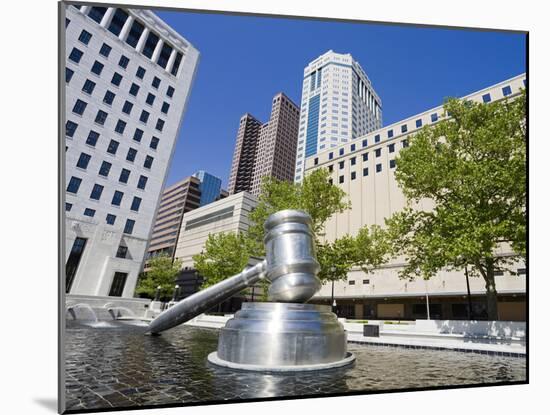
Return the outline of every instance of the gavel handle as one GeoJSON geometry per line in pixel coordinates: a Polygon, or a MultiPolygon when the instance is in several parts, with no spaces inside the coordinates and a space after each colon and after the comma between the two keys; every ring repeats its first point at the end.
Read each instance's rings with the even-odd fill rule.
{"type": "Polygon", "coordinates": [[[245,270],[240,273],[194,294],[182,300],[170,308],[164,311],[152,321],[148,327],[147,332],[156,334],[183,323],[212,308],[247,287],[252,285],[264,277],[264,272],[266,269],[266,259],[250,268],[245,270]]]}

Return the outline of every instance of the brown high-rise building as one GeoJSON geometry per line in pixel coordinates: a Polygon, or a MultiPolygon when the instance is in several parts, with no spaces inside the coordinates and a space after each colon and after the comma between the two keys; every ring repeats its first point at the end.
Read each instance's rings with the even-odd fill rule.
{"type": "Polygon", "coordinates": [[[241,119],[237,138],[229,184],[229,193],[234,194],[242,191],[246,191],[259,196],[262,177],[269,176],[282,180],[293,181],[294,177],[296,152],[299,124],[299,109],[284,93],[279,93],[273,98],[271,115],[269,121],[263,125],[255,118],[249,114],[245,114],[241,119]]]}

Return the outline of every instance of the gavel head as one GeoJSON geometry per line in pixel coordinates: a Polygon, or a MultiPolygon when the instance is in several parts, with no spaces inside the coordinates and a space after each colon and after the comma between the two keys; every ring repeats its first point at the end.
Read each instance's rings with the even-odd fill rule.
{"type": "Polygon", "coordinates": [[[264,242],[266,250],[266,277],[271,283],[268,292],[269,300],[277,302],[306,302],[321,288],[321,284],[317,276],[320,266],[316,259],[315,254],[314,238],[311,218],[307,213],[297,210],[283,210],[269,216],[264,225],[265,233],[264,242]]]}

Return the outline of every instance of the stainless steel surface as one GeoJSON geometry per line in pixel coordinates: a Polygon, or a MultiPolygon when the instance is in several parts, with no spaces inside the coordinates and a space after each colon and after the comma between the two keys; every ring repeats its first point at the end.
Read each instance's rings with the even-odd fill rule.
{"type": "Polygon", "coordinates": [[[185,322],[218,304],[247,287],[252,285],[260,279],[266,277],[272,282],[268,293],[270,301],[293,302],[304,302],[308,300],[320,289],[321,285],[316,275],[319,270],[319,265],[315,258],[313,233],[311,229],[311,219],[305,212],[294,210],[284,210],[271,215],[267,220],[264,226],[266,233],[264,241],[266,248],[266,259],[255,266],[193,295],[181,301],[162,313],[150,323],[148,331],[152,333],[158,333],[185,322]]]}
{"type": "Polygon", "coordinates": [[[220,330],[217,353],[208,358],[213,363],[229,367],[250,370],[280,371],[285,370],[317,370],[340,366],[352,363],[354,358],[347,354],[347,335],[342,325],[330,310],[330,306],[307,304],[279,303],[244,303],[242,309],[220,330]]]}
{"type": "Polygon", "coordinates": [[[155,334],[173,327],[191,319],[215,306],[248,286],[252,285],[264,276],[264,272],[266,263],[265,260],[252,267],[234,276],[212,286],[198,292],[182,300],[170,308],[163,312],[150,323],[147,331],[155,334]]]}

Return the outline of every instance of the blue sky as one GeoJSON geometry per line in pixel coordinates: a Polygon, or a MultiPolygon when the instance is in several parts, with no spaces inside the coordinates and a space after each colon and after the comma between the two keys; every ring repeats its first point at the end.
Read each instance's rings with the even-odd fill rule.
{"type": "Polygon", "coordinates": [[[304,68],[309,62],[330,49],[340,53],[350,53],[361,64],[382,100],[384,126],[441,104],[444,98],[450,96],[461,96],[525,72],[525,34],[359,23],[350,23],[166,11],[157,11],[158,15],[196,47],[202,54],[167,181],[169,185],[199,170],[205,170],[221,178],[226,188],[239,119],[247,111],[264,122],[268,120],[273,95],[282,91],[299,105],[304,68]]]}

